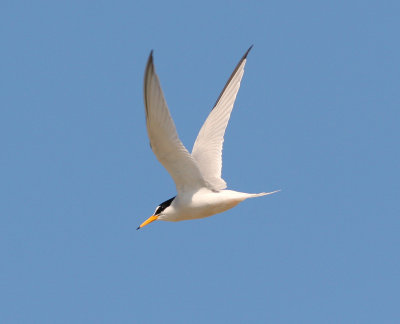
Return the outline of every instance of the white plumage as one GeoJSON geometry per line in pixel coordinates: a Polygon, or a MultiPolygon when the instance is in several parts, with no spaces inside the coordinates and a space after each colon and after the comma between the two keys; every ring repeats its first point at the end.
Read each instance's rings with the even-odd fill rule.
{"type": "Polygon", "coordinates": [[[152,216],[140,225],[138,229],[155,220],[177,221],[207,217],[228,210],[247,198],[256,197],[271,194],[276,192],[252,194],[226,190],[226,182],[221,178],[222,162],[222,149],[225,132],[244,71],[247,56],[252,47],[250,47],[239,62],[225,86],[211,112],[202,127],[193,146],[192,155],[183,145],[179,138],[164,97],[153,63],[153,52],[151,52],[145,69],[144,86],[144,98],[147,129],[151,147],[158,160],[167,170],[175,182],[177,192],[177,196],[166,201],[159,205],[152,216]]]}

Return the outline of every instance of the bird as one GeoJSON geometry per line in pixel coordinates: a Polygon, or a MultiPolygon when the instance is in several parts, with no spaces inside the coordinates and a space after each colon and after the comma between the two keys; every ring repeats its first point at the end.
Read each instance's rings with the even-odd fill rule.
{"type": "Polygon", "coordinates": [[[154,66],[153,51],[151,51],[147,61],[144,77],[144,101],[147,131],[151,148],[156,157],[169,173],[175,183],[177,195],[163,202],[157,206],[153,214],[136,229],[139,229],[157,220],[174,222],[208,217],[225,211],[234,207],[246,199],[273,194],[281,190],[251,194],[226,189],[227,185],[221,176],[222,166],[222,151],[225,132],[241,82],[248,54],[253,46],[249,47],[238,63],[219,96],[214,106],[200,130],[196,139],[191,153],[187,150],[179,138],[162,90],[159,79],[154,66]]]}

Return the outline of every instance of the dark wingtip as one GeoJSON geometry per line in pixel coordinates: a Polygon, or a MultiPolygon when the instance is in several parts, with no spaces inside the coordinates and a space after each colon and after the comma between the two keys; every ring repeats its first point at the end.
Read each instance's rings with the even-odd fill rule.
{"type": "Polygon", "coordinates": [[[213,109],[216,107],[219,101],[224,93],[226,89],[233,77],[236,73],[240,66],[247,58],[247,56],[250,51],[253,47],[253,45],[251,45],[242,57],[236,66],[234,70],[230,76],[223,89],[213,107],[213,109]]]}
{"type": "Polygon", "coordinates": [[[151,50],[151,51],[148,58],[148,63],[152,62],[153,60],[153,50],[151,50]]]}
{"type": "Polygon", "coordinates": [[[243,57],[243,59],[246,59],[249,52],[250,52],[254,45],[251,45],[246,52],[243,57]]]}

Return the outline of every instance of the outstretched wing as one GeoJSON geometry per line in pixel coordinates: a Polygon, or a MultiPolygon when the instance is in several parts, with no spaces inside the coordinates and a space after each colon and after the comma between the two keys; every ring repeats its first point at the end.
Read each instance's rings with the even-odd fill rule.
{"type": "Polygon", "coordinates": [[[173,179],[178,192],[188,189],[195,189],[206,185],[201,173],[196,163],[179,138],[164,97],[157,74],[156,74],[153,62],[153,51],[149,56],[145,71],[144,84],[144,98],[147,129],[151,147],[158,160],[167,170],[173,179]]]}
{"type": "Polygon", "coordinates": [[[229,120],[244,71],[247,56],[252,47],[252,45],[246,52],[237,65],[221,93],[208,117],[202,127],[193,146],[192,155],[200,169],[203,177],[213,188],[218,190],[226,188],[226,182],[221,178],[222,162],[222,150],[225,131],[229,120]]]}

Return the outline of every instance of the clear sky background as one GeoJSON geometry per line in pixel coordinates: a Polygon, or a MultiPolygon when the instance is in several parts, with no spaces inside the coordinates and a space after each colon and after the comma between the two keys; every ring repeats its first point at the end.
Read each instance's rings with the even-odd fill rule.
{"type": "Polygon", "coordinates": [[[400,84],[399,1],[107,1],[4,1],[0,5],[1,48],[0,55],[1,155],[0,184],[0,323],[400,323],[400,217],[399,88],[400,84]],[[249,192],[283,190],[278,194],[246,201],[232,210],[210,218],[177,223],[155,222],[138,232],[134,229],[154,211],[158,204],[175,195],[174,183],[150,150],[146,132],[142,92],[143,73],[150,49],[154,49],[156,68],[181,139],[190,151],[198,131],[239,59],[251,44],[255,46],[249,55],[242,84],[225,137],[223,175],[231,189],[249,192]]]}

